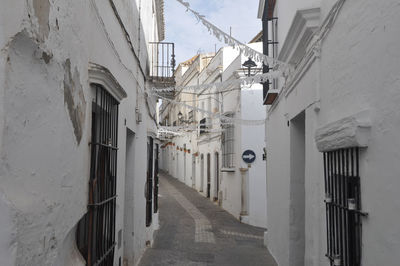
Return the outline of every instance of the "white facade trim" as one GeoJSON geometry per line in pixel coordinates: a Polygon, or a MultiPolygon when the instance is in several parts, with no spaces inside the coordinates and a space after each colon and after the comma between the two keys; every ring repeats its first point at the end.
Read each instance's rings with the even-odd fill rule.
{"type": "Polygon", "coordinates": [[[370,139],[371,128],[370,111],[364,111],[344,118],[328,124],[316,130],[315,139],[317,147],[320,152],[326,152],[345,148],[356,147],[367,147],[370,139]]]}
{"type": "Polygon", "coordinates": [[[263,15],[264,11],[265,1],[267,0],[259,0],[258,16],[259,19],[261,19],[263,15]]]}
{"type": "Polygon", "coordinates": [[[221,168],[221,172],[235,172],[235,168],[221,168]]]}
{"type": "Polygon", "coordinates": [[[309,68],[320,55],[320,49],[321,43],[317,42],[315,34],[319,28],[321,11],[319,7],[315,8],[305,9],[297,11],[284,44],[278,57],[280,60],[288,62],[293,65],[297,65],[295,70],[291,76],[285,81],[285,84],[282,90],[276,89],[271,90],[271,92],[278,93],[278,97],[274,102],[268,112],[271,113],[282,99],[281,94],[284,93],[285,97],[288,97],[291,92],[296,86],[297,84],[307,72],[309,68]]]}
{"type": "Polygon", "coordinates": [[[127,93],[126,92],[121,86],[115,78],[108,69],[104,67],[94,63],[89,63],[89,83],[95,83],[103,86],[114,98],[120,102],[125,98],[127,97],[127,93]]]}
{"type": "Polygon", "coordinates": [[[290,28],[286,39],[279,54],[278,59],[293,65],[297,64],[305,53],[314,33],[318,30],[320,23],[320,14],[321,12],[319,7],[314,8],[299,10],[297,11],[290,28]]]}
{"type": "Polygon", "coordinates": [[[157,22],[158,31],[158,35],[159,41],[163,41],[165,38],[165,26],[164,7],[164,0],[156,0],[155,2],[157,18],[158,24],[157,22]]]}

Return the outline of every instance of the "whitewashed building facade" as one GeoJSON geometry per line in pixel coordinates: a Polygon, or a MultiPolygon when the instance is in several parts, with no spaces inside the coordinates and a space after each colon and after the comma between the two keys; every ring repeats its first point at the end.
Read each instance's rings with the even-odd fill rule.
{"type": "Polygon", "coordinates": [[[22,1],[4,0],[0,12],[0,237],[0,265],[93,265],[101,261],[109,265],[135,265],[147,246],[151,245],[154,231],[158,226],[158,215],[152,200],[156,165],[156,146],[155,100],[146,96],[144,92],[148,86],[151,52],[149,42],[158,42],[164,39],[163,0],[147,1],[64,1],[34,0],[22,1]],[[94,221],[108,221],[104,225],[94,221]],[[102,242],[102,248],[95,247],[102,242]]]}
{"type": "Polygon", "coordinates": [[[398,136],[400,125],[398,100],[400,96],[399,79],[400,53],[398,49],[400,41],[398,32],[400,5],[391,0],[381,2],[371,1],[315,0],[293,1],[286,0],[268,1],[261,0],[259,18],[269,19],[269,34],[275,29],[277,45],[277,58],[290,64],[293,69],[288,79],[278,79],[278,85],[270,88],[270,93],[278,93],[277,99],[267,108],[267,228],[266,245],[280,266],[363,265],[398,265],[400,244],[400,229],[398,225],[400,205],[397,189],[400,185],[398,160],[400,144],[398,136]]]}

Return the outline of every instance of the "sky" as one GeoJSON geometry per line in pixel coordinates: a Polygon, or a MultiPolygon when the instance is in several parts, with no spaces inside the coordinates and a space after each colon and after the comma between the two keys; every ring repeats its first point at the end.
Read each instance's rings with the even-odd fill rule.
{"type": "MultiPolygon", "coordinates": [[[[175,0],[165,0],[166,41],[175,43],[176,65],[189,59],[200,52],[214,52],[217,44],[216,50],[226,45],[220,42],[213,36],[209,34],[207,28],[197,21],[193,14],[186,12],[186,8],[175,0]]],[[[184,0],[190,3],[190,7],[206,17],[206,19],[222,30],[229,34],[231,26],[232,28],[232,36],[242,42],[247,43],[261,31],[261,20],[257,19],[258,5],[260,0],[184,0]]]]}

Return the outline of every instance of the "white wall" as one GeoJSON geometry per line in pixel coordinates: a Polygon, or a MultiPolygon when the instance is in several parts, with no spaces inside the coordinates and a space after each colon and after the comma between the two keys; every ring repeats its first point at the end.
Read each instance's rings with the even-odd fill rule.
{"type": "MultiPolygon", "coordinates": [[[[266,228],[266,178],[265,174],[266,170],[266,164],[262,157],[264,152],[263,149],[265,146],[265,126],[263,125],[254,126],[241,125],[241,148],[238,152],[239,157],[246,150],[253,150],[256,155],[256,159],[254,163],[252,163],[249,169],[248,165],[241,159],[241,168],[248,168],[249,190],[249,224],[266,228]]],[[[250,88],[242,88],[241,95],[241,117],[245,120],[262,120],[266,118],[265,109],[262,104],[263,98],[262,84],[255,84],[250,88]]]]}
{"type": "MultiPolygon", "coordinates": [[[[92,97],[89,86],[88,63],[93,62],[108,68],[129,96],[120,104],[119,119],[119,136],[116,233],[123,228],[126,142],[126,127],[130,128],[135,134],[135,162],[128,162],[134,164],[134,200],[135,236],[133,253],[137,262],[146,247],[146,241],[152,240],[153,227],[145,229],[144,216],[145,199],[143,194],[144,188],[145,169],[136,166],[144,165],[146,159],[142,155],[149,125],[145,122],[136,126],[134,114],[136,103],[136,90],[145,87],[144,78],[138,67],[138,62],[130,49],[108,2],[104,1],[71,2],[59,1],[8,1],[2,2],[0,30],[0,122],[0,137],[1,153],[0,176],[1,211],[4,224],[1,231],[0,252],[1,265],[78,265],[83,263],[76,250],[74,237],[77,222],[86,211],[89,172],[91,121],[91,105],[92,97]],[[77,93],[73,107],[82,113],[78,118],[71,115],[64,100],[64,85],[67,59],[71,62],[71,72],[77,93]],[[80,125],[74,131],[73,123],[80,125]]],[[[134,2],[127,1],[117,3],[117,8],[135,44],[135,52],[142,58],[147,59],[146,39],[142,37],[142,46],[137,41],[138,9],[134,2]]],[[[142,7],[142,17],[152,12],[151,3],[142,7]]],[[[123,254],[123,246],[115,251],[115,263],[123,254]]],[[[139,99],[141,113],[147,114],[143,100],[139,99]]],[[[154,25],[149,21],[144,30],[148,31],[154,25]]],[[[142,66],[145,70],[146,60],[142,60],[142,66]]]]}
{"type": "MultiPolygon", "coordinates": [[[[305,179],[305,265],[330,265],[326,257],[326,234],[322,154],[316,148],[314,136],[317,129],[327,124],[369,109],[372,127],[368,148],[361,150],[360,165],[362,208],[369,213],[368,218],[362,220],[363,225],[362,246],[362,265],[397,265],[400,234],[397,224],[400,202],[395,188],[399,186],[397,161],[400,142],[396,134],[399,130],[398,115],[400,111],[398,106],[399,92],[399,75],[398,71],[400,54],[397,48],[400,41],[397,26],[400,22],[398,17],[399,7],[395,1],[387,1],[378,7],[368,0],[362,2],[346,1],[335,23],[321,47],[321,57],[310,64],[310,68],[300,76],[299,82],[293,85],[293,90],[281,95],[268,112],[267,141],[268,159],[267,163],[268,213],[268,248],[280,265],[289,265],[291,239],[289,235],[290,221],[290,173],[288,165],[290,165],[289,147],[290,143],[288,121],[304,110],[306,138],[305,179]]],[[[334,1],[327,1],[322,4],[321,13],[323,17],[327,15],[334,1]]],[[[290,23],[291,16],[279,15],[280,23],[290,23]],[[289,22],[282,22],[288,18],[289,22]]],[[[284,11],[285,5],[281,5],[278,9],[284,11]]]]}

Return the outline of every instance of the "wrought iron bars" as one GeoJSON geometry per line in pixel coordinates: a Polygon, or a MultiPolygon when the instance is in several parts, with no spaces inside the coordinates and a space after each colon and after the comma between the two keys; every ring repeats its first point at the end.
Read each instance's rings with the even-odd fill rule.
{"type": "Polygon", "coordinates": [[[361,211],[361,198],[360,187],[359,164],[359,148],[349,148],[324,153],[325,196],[326,212],[327,236],[327,252],[326,256],[330,259],[331,265],[350,266],[357,266],[361,265],[361,217],[367,215],[361,211]]]}
{"type": "Polygon", "coordinates": [[[156,144],[155,159],[154,179],[154,213],[157,213],[158,211],[158,200],[159,182],[159,144],[156,144]]]}
{"type": "Polygon", "coordinates": [[[175,64],[175,54],[174,43],[162,42],[149,42],[150,47],[151,55],[150,78],[151,77],[155,79],[162,80],[169,79],[174,77],[175,64]]]}
{"type": "Polygon", "coordinates": [[[151,225],[152,221],[152,217],[153,191],[153,155],[154,141],[152,137],[148,137],[147,150],[147,170],[146,191],[146,226],[148,227],[151,225]]]}
{"type": "Polygon", "coordinates": [[[95,91],[95,98],[92,105],[92,127],[91,158],[88,211],[78,224],[77,235],[77,244],[80,251],[89,266],[95,265],[104,266],[113,265],[114,259],[115,235],[116,197],[116,190],[118,137],[118,102],[104,88],[99,85],[91,85],[95,91]]]}

